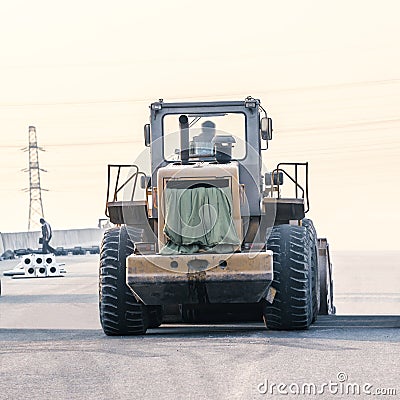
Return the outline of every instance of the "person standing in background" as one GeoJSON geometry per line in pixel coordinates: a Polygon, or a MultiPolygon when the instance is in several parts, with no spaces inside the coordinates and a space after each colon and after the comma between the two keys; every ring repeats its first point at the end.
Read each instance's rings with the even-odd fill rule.
{"type": "Polygon", "coordinates": [[[40,218],[40,222],[42,226],[41,228],[42,232],[42,239],[41,237],[42,245],[42,253],[44,254],[53,253],[56,251],[49,244],[50,241],[52,237],[52,230],[50,224],[47,222],[42,218],[40,218]]]}

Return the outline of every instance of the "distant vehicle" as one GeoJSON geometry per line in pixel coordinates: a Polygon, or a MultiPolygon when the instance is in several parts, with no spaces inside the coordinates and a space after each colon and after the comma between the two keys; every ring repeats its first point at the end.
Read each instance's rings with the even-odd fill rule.
{"type": "Polygon", "coordinates": [[[10,250],[6,250],[0,257],[0,260],[8,260],[15,259],[15,252],[14,252],[10,250]]]}

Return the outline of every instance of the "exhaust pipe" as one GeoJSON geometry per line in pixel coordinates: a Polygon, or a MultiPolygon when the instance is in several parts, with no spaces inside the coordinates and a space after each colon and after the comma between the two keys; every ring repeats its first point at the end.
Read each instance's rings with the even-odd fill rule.
{"type": "Polygon", "coordinates": [[[188,117],[185,115],[181,115],[179,118],[180,137],[181,151],[181,163],[184,164],[188,164],[189,162],[189,126],[188,117]]]}

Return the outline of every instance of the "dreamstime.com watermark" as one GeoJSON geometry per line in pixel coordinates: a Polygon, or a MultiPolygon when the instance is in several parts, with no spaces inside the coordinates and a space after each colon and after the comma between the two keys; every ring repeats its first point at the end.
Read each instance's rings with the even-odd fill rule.
{"type": "Polygon", "coordinates": [[[316,396],[328,394],[337,395],[362,396],[396,396],[400,391],[394,388],[379,388],[369,383],[358,383],[349,381],[349,376],[344,372],[339,372],[336,377],[336,380],[330,380],[326,382],[318,384],[312,383],[305,383],[301,384],[295,383],[274,383],[266,379],[257,386],[258,392],[263,395],[309,395],[307,396],[314,395],[316,396]]]}

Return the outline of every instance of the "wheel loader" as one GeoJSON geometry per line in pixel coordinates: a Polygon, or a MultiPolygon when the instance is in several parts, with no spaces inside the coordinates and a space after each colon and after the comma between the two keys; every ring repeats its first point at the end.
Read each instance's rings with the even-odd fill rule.
{"type": "Polygon", "coordinates": [[[262,156],[273,136],[272,121],[258,99],[249,97],[240,101],[188,102],[165,102],[161,99],[150,104],[150,122],[144,125],[144,144],[148,149],[148,168],[138,165],[108,165],[106,215],[115,226],[105,232],[101,247],[99,277],[99,307],[101,324],[106,335],[140,335],[167,322],[220,323],[232,321],[264,321],[266,328],[273,330],[301,330],[309,328],[319,314],[334,314],[332,268],[327,240],[318,238],[312,221],[305,216],[309,209],[308,184],[308,163],[282,162],[269,172],[264,168],[262,156]]]}

